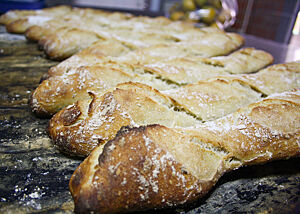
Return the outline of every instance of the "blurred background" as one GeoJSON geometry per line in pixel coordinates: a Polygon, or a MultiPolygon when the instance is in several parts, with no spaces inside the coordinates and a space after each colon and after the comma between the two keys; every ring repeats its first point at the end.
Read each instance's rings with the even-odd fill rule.
{"type": "Polygon", "coordinates": [[[166,16],[174,20],[183,20],[193,22],[199,27],[212,25],[226,30],[241,33],[246,39],[246,46],[250,46],[265,50],[271,53],[274,57],[276,63],[300,60],[300,19],[299,14],[300,0],[41,0],[0,0],[0,12],[3,13],[11,9],[38,9],[63,4],[82,7],[90,7],[128,12],[138,15],[161,16],[166,16]]]}

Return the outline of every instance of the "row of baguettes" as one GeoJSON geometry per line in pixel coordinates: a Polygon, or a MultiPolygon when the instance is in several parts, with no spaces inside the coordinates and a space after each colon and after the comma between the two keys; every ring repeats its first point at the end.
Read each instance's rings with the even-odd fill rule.
{"type": "MultiPolygon", "coordinates": [[[[132,81],[145,83],[161,90],[173,88],[183,84],[193,83],[213,76],[253,72],[271,63],[273,59],[268,53],[252,49],[244,49],[227,56],[209,58],[204,56],[213,56],[228,53],[237,48],[243,43],[243,39],[236,34],[229,34],[213,28],[198,29],[180,22],[172,22],[165,18],[136,17],[120,13],[112,13],[90,9],[83,9],[62,6],[36,11],[11,11],[1,16],[0,23],[6,24],[8,31],[22,33],[27,32],[27,35],[36,35],[28,38],[39,40],[42,45],[47,44],[52,47],[58,47],[63,51],[67,50],[64,44],[69,39],[75,42],[79,40],[81,45],[85,40],[92,41],[85,35],[78,40],[55,31],[62,25],[65,33],[66,27],[72,28],[71,33],[76,35],[78,30],[83,30],[87,27],[96,31],[100,29],[99,26],[105,27],[105,30],[101,28],[100,33],[104,30],[106,34],[112,30],[117,32],[117,38],[110,35],[104,40],[99,39],[95,44],[56,66],[50,69],[47,80],[42,83],[33,94],[31,100],[31,109],[39,116],[51,116],[62,108],[79,100],[89,98],[88,91],[100,93],[122,82],[132,81]],[[134,32],[132,36],[125,32],[125,38],[138,45],[141,41],[136,36],[141,37],[143,42],[148,41],[143,35],[144,31],[151,32],[150,41],[157,37],[153,35],[159,28],[159,36],[166,33],[178,37],[175,42],[167,36],[170,43],[149,43],[149,47],[143,45],[135,47],[123,41],[120,31],[125,29],[134,32]],[[53,31],[53,36],[63,40],[57,45],[49,41],[51,34],[47,31],[53,31]],[[143,30],[135,32],[135,28],[143,30]]],[[[70,44],[66,45],[72,49],[77,45],[70,44]]]]}
{"type": "MultiPolygon", "coordinates": [[[[9,32],[16,33],[25,33],[29,40],[37,41],[51,59],[64,59],[83,49],[88,47],[94,43],[114,43],[113,46],[124,46],[123,50],[125,52],[155,45],[171,45],[184,46],[198,55],[205,57],[227,54],[241,46],[243,43],[243,38],[237,34],[233,33],[226,33],[216,28],[207,28],[199,29],[190,24],[179,22],[174,22],[164,17],[158,17],[154,18],[139,16],[134,16],[127,14],[116,12],[112,13],[93,9],[73,8],[65,6],[61,6],[35,11],[10,11],[0,17],[0,24],[4,24],[9,32]]],[[[116,54],[123,54],[121,52],[116,54]]]]}
{"type": "Polygon", "coordinates": [[[75,211],[81,213],[93,212],[98,213],[117,213],[171,207],[194,201],[204,196],[224,173],[248,164],[259,164],[278,159],[285,159],[300,156],[300,90],[295,90],[273,95],[240,109],[234,113],[214,121],[199,125],[192,128],[169,128],[159,125],[141,126],[137,128],[122,128],[115,137],[104,146],[100,145],[84,160],[71,177],[69,186],[75,203],[75,211]]]}
{"type": "Polygon", "coordinates": [[[9,32],[24,33],[29,40],[37,41],[49,57],[56,59],[70,58],[50,69],[44,80],[31,96],[31,107],[36,114],[42,116],[50,116],[58,112],[50,121],[49,132],[54,142],[62,151],[75,155],[86,156],[93,151],[75,172],[70,181],[70,189],[75,202],[75,211],[108,213],[136,211],[158,208],[171,207],[198,199],[207,193],[220,177],[226,172],[244,165],[263,163],[270,160],[299,156],[300,150],[299,130],[300,126],[299,62],[271,66],[258,72],[256,72],[272,62],[272,57],[266,52],[248,48],[236,51],[243,43],[243,38],[233,33],[226,33],[214,28],[197,29],[186,23],[174,22],[162,17],[155,18],[137,17],[128,14],[104,12],[99,10],[74,8],[61,6],[37,11],[11,11],[0,17],[0,23],[5,24],[9,32]]]}

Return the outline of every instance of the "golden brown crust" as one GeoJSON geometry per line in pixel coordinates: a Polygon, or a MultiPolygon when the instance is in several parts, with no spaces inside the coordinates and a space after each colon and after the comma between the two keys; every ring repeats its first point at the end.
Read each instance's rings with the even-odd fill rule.
{"type": "Polygon", "coordinates": [[[49,20],[58,19],[63,16],[70,13],[72,9],[68,6],[55,6],[57,7],[43,9],[41,10],[15,10],[9,11],[1,16],[0,19],[0,24],[2,24],[6,25],[7,31],[13,33],[25,33],[26,30],[30,27],[36,25],[42,25],[49,21],[49,20]]]}
{"type": "MultiPolygon", "coordinates": [[[[207,44],[210,43],[210,39],[205,39],[205,41],[194,41],[180,40],[180,38],[173,37],[171,33],[165,34],[150,29],[147,31],[135,31],[124,29],[114,32],[110,32],[105,29],[101,30],[101,32],[89,32],[88,30],[77,27],[76,31],[73,30],[66,32],[61,36],[57,36],[56,30],[51,39],[46,38],[47,42],[47,46],[42,46],[43,48],[49,56],[55,59],[62,59],[61,55],[66,58],[74,54],[74,53],[66,51],[60,46],[61,42],[61,38],[65,38],[63,46],[67,47],[71,45],[74,49],[79,50],[87,47],[92,44],[89,39],[83,35],[94,33],[100,38],[104,38],[107,40],[111,38],[120,42],[124,44],[132,49],[137,49],[144,48],[155,45],[160,45],[164,44],[186,46],[192,51],[204,57],[208,57],[212,56],[228,54],[229,53],[241,46],[241,44],[237,45],[229,38],[222,34],[217,35],[215,39],[219,39],[222,43],[215,46],[207,44]],[[52,52],[58,53],[56,54],[51,54],[48,50],[48,46],[50,46],[53,47],[52,52]],[[67,39],[72,36],[72,39],[67,39]],[[105,34],[102,33],[106,30],[105,34]]],[[[181,37],[186,39],[185,36],[181,37]]]]}
{"type": "MultiPolygon", "coordinates": [[[[103,88],[107,89],[121,82],[132,81],[140,82],[151,85],[155,88],[162,90],[171,89],[181,84],[193,83],[206,78],[222,74],[227,75],[231,74],[223,67],[219,67],[212,64],[206,64],[198,60],[203,60],[203,58],[196,57],[189,59],[185,57],[168,60],[168,59],[152,57],[151,54],[155,53],[155,49],[150,50],[143,55],[138,50],[135,54],[127,52],[128,48],[118,43],[108,50],[111,44],[109,41],[95,44],[98,48],[89,47],[88,54],[84,51],[71,57],[67,60],[52,68],[49,72],[48,79],[41,84],[35,91],[32,96],[31,103],[31,108],[39,115],[49,112],[48,115],[55,113],[63,107],[70,105],[83,97],[76,94],[85,94],[87,97],[87,91],[96,91],[99,95],[103,88]],[[123,52],[123,56],[110,58],[102,56],[108,53],[112,55],[123,52]],[[145,60],[152,63],[143,65],[145,60]],[[140,58],[132,60],[135,56],[141,57],[140,58]],[[104,49],[101,51],[97,51],[99,47],[104,49]],[[103,69],[112,72],[102,72],[103,69]],[[155,72],[149,65],[156,69],[155,72]],[[88,64],[93,64],[88,67],[85,66],[88,64]],[[128,75],[124,79],[124,73],[128,75]],[[101,63],[101,67],[97,64],[94,63],[101,63]],[[116,81],[112,82],[113,78],[116,81]]],[[[228,61],[231,61],[235,58],[229,54],[228,61]]],[[[262,65],[258,64],[256,69],[259,69],[262,65]]],[[[157,46],[157,51],[163,47],[157,46]]],[[[265,64],[266,66],[271,61],[266,61],[265,64]]],[[[232,53],[236,56],[239,55],[237,50],[237,53],[232,53]]],[[[226,63],[226,57],[222,60],[226,63]]],[[[245,73],[249,70],[245,67],[245,73]]],[[[252,64],[251,71],[254,68],[252,64]]]]}
{"type": "Polygon", "coordinates": [[[271,160],[300,156],[300,126],[300,116],[299,112],[300,98],[299,90],[274,95],[267,99],[252,104],[231,115],[212,122],[206,123],[193,129],[172,129],[157,125],[135,128],[124,128],[118,132],[117,136],[104,146],[97,147],[91,154],[78,168],[72,176],[69,185],[75,204],[75,212],[82,212],[111,213],[148,210],[147,209],[170,207],[193,201],[207,193],[223,173],[243,165],[258,163],[264,163],[271,160]]]}
{"type": "Polygon", "coordinates": [[[122,43],[133,49],[144,48],[152,45],[161,44],[181,45],[185,46],[189,43],[189,48],[199,55],[206,57],[227,54],[241,46],[244,42],[242,37],[233,33],[226,33],[220,30],[212,29],[208,30],[209,28],[202,30],[196,28],[191,25],[178,22],[173,22],[163,17],[152,18],[146,17],[134,17],[127,14],[117,13],[112,13],[90,9],[86,9],[57,7],[55,8],[45,9],[37,12],[29,11],[26,13],[9,12],[2,16],[2,23],[6,24],[8,31],[15,33],[23,33],[27,30],[27,36],[30,40],[39,41],[39,43],[50,57],[54,59],[63,59],[68,57],[88,46],[98,39],[112,39],[117,40],[122,43]],[[210,43],[217,40],[219,43],[210,43]],[[65,28],[69,30],[60,30],[65,28]],[[201,40],[197,39],[201,36],[201,40]]]}
{"type": "Polygon", "coordinates": [[[9,11],[4,14],[0,16],[0,24],[5,25],[7,25],[16,20],[27,15],[32,15],[36,13],[32,10],[25,10],[23,11],[17,10],[13,11],[9,11]]]}
{"type": "Polygon", "coordinates": [[[263,100],[247,106],[232,114],[220,119],[206,123],[196,128],[201,141],[219,146],[229,152],[233,156],[245,164],[255,164],[265,162],[269,160],[290,158],[289,157],[300,155],[299,139],[300,141],[300,114],[299,110],[300,98],[299,89],[294,91],[275,94],[263,100]]]}
{"type": "Polygon", "coordinates": [[[212,79],[200,81],[195,84],[189,84],[180,88],[171,90],[165,93],[169,96],[176,101],[175,102],[183,108],[204,121],[213,120],[219,118],[228,114],[234,112],[241,107],[245,106],[260,99],[261,99],[261,94],[253,90],[247,85],[240,84],[239,82],[234,79],[218,77],[212,79]]]}
{"type": "Polygon", "coordinates": [[[108,92],[101,96],[92,93],[92,100],[79,101],[72,106],[65,108],[52,117],[49,124],[49,133],[54,142],[62,151],[79,156],[87,156],[97,144],[106,142],[114,137],[119,129],[123,126],[137,126],[158,123],[170,127],[177,127],[175,126],[186,127],[191,126],[198,123],[193,117],[181,112],[174,111],[171,100],[156,90],[146,85],[135,83],[125,83],[117,86],[115,90],[108,92]]]}
{"type": "MultiPolygon", "coordinates": [[[[116,138],[105,145],[103,152],[99,157],[93,154],[83,162],[71,179],[70,184],[70,189],[75,202],[75,212],[92,212],[111,213],[146,210],[153,208],[159,208],[170,207],[193,201],[202,196],[209,190],[223,172],[222,165],[222,156],[219,157],[219,163],[216,158],[216,163],[214,171],[209,179],[199,179],[189,172],[184,165],[177,160],[177,156],[167,150],[163,146],[166,133],[168,134],[168,142],[178,143],[178,145],[187,143],[180,140],[181,133],[169,133],[167,128],[155,125],[154,126],[142,127],[124,131],[119,133],[116,138]],[[89,169],[91,161],[94,167],[89,169]],[[174,134],[177,138],[171,136],[174,134]]],[[[197,145],[190,142],[191,145],[201,149],[197,145]]],[[[199,159],[205,164],[205,157],[199,159]]],[[[99,151],[95,150],[98,155],[99,151]]]]}
{"type": "Polygon", "coordinates": [[[70,105],[78,100],[84,100],[89,98],[88,91],[95,91],[99,93],[111,88],[121,82],[125,82],[131,80],[132,78],[130,74],[114,68],[109,68],[101,66],[95,66],[91,67],[87,66],[83,66],[76,69],[70,69],[68,72],[61,76],[57,76],[51,77],[43,81],[39,86],[33,93],[30,100],[30,105],[33,112],[40,116],[48,116],[53,114],[57,112],[57,110],[69,105],[70,105]]]}
{"type": "MultiPolygon", "coordinates": [[[[219,77],[184,86],[161,93],[145,85],[134,83],[127,83],[119,85],[105,94],[104,92],[95,94],[92,100],[89,99],[88,90],[85,93],[85,99],[81,94],[81,101],[74,104],[76,108],[88,113],[74,119],[71,125],[63,121],[69,120],[63,115],[73,115],[73,108],[65,108],[54,116],[50,122],[49,133],[54,142],[61,150],[74,155],[87,156],[98,143],[103,143],[113,138],[117,131],[123,126],[137,126],[156,123],[170,127],[183,127],[194,126],[198,123],[219,118],[261,99],[261,94],[252,89],[252,84],[247,85],[244,75],[242,79],[235,75],[234,77],[219,77]]],[[[72,88],[73,94],[77,91],[72,88]]]]}
{"type": "Polygon", "coordinates": [[[300,87],[300,61],[292,62],[282,64],[278,64],[270,66],[263,70],[255,74],[242,76],[242,80],[247,82],[252,87],[266,95],[274,93],[280,93],[291,89],[300,87]]]}
{"type": "Polygon", "coordinates": [[[86,48],[95,42],[99,40],[99,37],[95,33],[87,31],[83,31],[79,29],[73,28],[60,28],[55,31],[51,36],[44,37],[46,41],[45,42],[39,41],[39,45],[41,45],[47,55],[48,56],[52,59],[58,60],[62,60],[65,59],[83,49],[86,48]],[[81,41],[81,42],[74,45],[74,41],[81,41]]]}

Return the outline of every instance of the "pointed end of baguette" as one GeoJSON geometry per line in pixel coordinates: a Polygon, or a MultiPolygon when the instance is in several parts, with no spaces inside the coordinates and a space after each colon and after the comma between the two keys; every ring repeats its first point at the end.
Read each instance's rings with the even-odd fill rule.
{"type": "Polygon", "coordinates": [[[166,208],[176,206],[196,200],[208,192],[224,171],[223,155],[212,153],[191,140],[186,142],[190,137],[180,133],[159,125],[152,125],[144,127],[122,129],[113,140],[109,141],[105,146],[102,153],[102,148],[96,148],[74,173],[69,184],[71,192],[75,202],[75,212],[92,212],[111,213],[148,210],[153,208],[158,209],[166,208]],[[210,162],[215,159],[215,163],[210,162]]]}

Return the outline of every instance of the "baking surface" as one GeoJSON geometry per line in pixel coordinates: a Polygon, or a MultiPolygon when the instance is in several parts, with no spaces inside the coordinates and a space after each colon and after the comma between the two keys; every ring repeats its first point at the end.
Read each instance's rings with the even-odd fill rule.
{"type": "MultiPolygon", "coordinates": [[[[71,158],[60,153],[52,144],[46,133],[48,119],[38,119],[31,113],[27,105],[30,94],[37,86],[41,77],[52,66],[58,63],[47,59],[39,49],[37,44],[27,42],[23,36],[8,34],[2,25],[0,31],[0,153],[1,164],[0,175],[0,213],[38,213],[42,212],[57,213],[72,213],[74,205],[68,189],[68,184],[70,177],[75,169],[80,164],[81,160],[71,158]]],[[[223,176],[212,191],[203,199],[188,207],[164,211],[164,213],[273,213],[300,213],[300,158],[283,161],[276,161],[265,165],[246,167],[229,173],[223,176]]]]}

